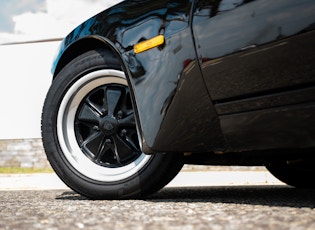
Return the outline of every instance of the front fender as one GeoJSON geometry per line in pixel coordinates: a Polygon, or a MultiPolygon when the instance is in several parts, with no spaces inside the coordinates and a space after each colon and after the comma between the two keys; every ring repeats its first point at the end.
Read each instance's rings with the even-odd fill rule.
{"type": "Polygon", "coordinates": [[[66,54],[68,49],[84,39],[92,37],[113,49],[121,59],[131,89],[142,145],[143,151],[147,153],[158,152],[201,152],[224,148],[224,143],[216,113],[203,81],[196,55],[190,24],[190,17],[192,5],[191,0],[147,0],[143,1],[133,0],[123,2],[93,17],[80,25],[65,38],[61,44],[60,51],[57,57],[52,71],[57,72],[60,61],[66,54]],[[165,39],[164,44],[141,53],[136,54],[133,48],[135,44],[154,37],[158,35],[163,35],[165,39]]]}

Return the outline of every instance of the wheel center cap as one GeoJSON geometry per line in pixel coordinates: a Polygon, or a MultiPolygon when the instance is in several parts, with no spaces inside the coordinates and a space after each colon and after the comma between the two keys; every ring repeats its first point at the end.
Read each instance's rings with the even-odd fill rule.
{"type": "Polygon", "coordinates": [[[104,117],[101,122],[100,127],[101,131],[107,136],[109,136],[115,134],[117,132],[118,124],[117,120],[115,118],[111,117],[104,117]]]}

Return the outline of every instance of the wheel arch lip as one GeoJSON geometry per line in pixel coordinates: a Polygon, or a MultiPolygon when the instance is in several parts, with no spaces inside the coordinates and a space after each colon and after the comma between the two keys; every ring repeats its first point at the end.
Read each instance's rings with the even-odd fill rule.
{"type": "Polygon", "coordinates": [[[140,147],[142,149],[146,149],[145,139],[142,131],[139,113],[135,97],[135,91],[131,79],[132,75],[130,69],[130,65],[128,65],[123,57],[124,53],[132,50],[135,43],[138,42],[131,38],[127,39],[127,45],[122,44],[122,38],[118,35],[124,33],[130,27],[135,27],[142,20],[146,20],[141,17],[142,13],[137,11],[133,14],[130,13],[129,8],[134,7],[133,3],[129,4],[127,1],[123,1],[95,15],[79,25],[62,40],[60,44],[52,64],[51,71],[54,79],[62,68],[75,58],[80,55],[91,50],[99,48],[107,48],[116,55],[120,62],[130,89],[132,102],[134,108],[140,147]],[[138,17],[138,20],[134,20],[133,17],[138,17]]]}
{"type": "MultiPolygon", "coordinates": [[[[123,32],[126,28],[118,28],[124,18],[121,15],[122,12],[128,13],[129,6],[127,2],[123,1],[95,15],[79,25],[61,41],[52,65],[51,72],[54,79],[62,68],[68,64],[72,60],[78,56],[93,49],[102,48],[108,49],[116,55],[120,62],[130,89],[131,94],[131,98],[134,108],[138,134],[139,138],[139,143],[143,149],[142,144],[146,142],[142,132],[141,123],[139,117],[139,111],[137,108],[134,89],[130,79],[132,76],[127,64],[123,57],[123,53],[128,51],[132,48],[129,44],[128,50],[121,45],[121,41],[119,41],[118,34],[123,32]]],[[[126,20],[125,24],[129,26],[135,23],[133,20],[126,20]]]]}
{"type": "Polygon", "coordinates": [[[68,64],[72,59],[86,52],[95,48],[104,48],[108,49],[116,55],[119,60],[121,64],[122,69],[125,74],[126,79],[131,93],[131,98],[133,105],[135,113],[138,134],[140,147],[143,148],[142,144],[145,143],[141,130],[141,124],[139,121],[139,116],[135,98],[134,95],[134,90],[132,86],[130,78],[131,78],[131,74],[128,66],[125,61],[122,57],[122,53],[115,47],[114,43],[105,37],[97,35],[89,35],[77,39],[73,41],[67,46],[66,43],[67,37],[61,42],[58,53],[53,63],[51,71],[54,79],[62,68],[68,64]],[[76,50],[76,47],[85,47],[81,49],[75,54],[72,53],[73,50],[76,50]],[[87,44],[88,42],[89,46],[84,46],[87,44]]]}
{"type": "Polygon", "coordinates": [[[51,68],[51,72],[53,76],[54,79],[64,66],[65,66],[72,60],[82,54],[95,48],[109,47],[114,48],[114,47],[109,40],[101,36],[97,35],[91,35],[83,36],[74,40],[71,40],[71,42],[67,41],[69,35],[63,39],[57,48],[55,56],[54,56],[51,68]]]}

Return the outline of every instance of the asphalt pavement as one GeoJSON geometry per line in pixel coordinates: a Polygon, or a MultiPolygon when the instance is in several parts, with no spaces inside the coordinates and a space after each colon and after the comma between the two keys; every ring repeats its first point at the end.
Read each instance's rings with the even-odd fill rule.
{"type": "Polygon", "coordinates": [[[265,170],[231,170],[225,171],[220,169],[208,171],[181,171],[175,179],[164,188],[145,199],[129,200],[90,200],[72,191],[64,185],[54,173],[38,174],[0,174],[0,229],[6,230],[43,229],[58,230],[62,229],[73,230],[81,229],[92,230],[119,230],[123,229],[138,230],[262,230],[270,229],[285,230],[315,230],[315,201],[314,190],[298,189],[283,184],[265,170]]]}

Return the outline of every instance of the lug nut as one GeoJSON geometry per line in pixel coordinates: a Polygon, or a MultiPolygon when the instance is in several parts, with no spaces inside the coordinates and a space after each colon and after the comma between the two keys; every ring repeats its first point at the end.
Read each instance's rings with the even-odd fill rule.
{"type": "Polygon", "coordinates": [[[123,117],[123,113],[120,109],[120,111],[118,111],[117,116],[118,119],[121,119],[123,117]]]}
{"type": "Polygon", "coordinates": [[[124,129],[122,130],[121,131],[121,136],[126,136],[127,132],[127,131],[128,130],[124,129]]]}

